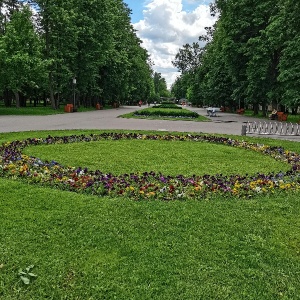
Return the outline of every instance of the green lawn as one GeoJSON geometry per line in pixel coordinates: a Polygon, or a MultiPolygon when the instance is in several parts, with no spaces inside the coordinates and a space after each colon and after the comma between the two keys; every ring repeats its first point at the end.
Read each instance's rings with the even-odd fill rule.
{"type": "Polygon", "coordinates": [[[106,173],[120,174],[138,172],[147,172],[154,171],[169,175],[175,175],[182,174],[190,176],[194,174],[200,175],[217,173],[226,174],[254,174],[258,172],[267,173],[270,169],[274,171],[286,171],[290,169],[289,165],[267,156],[262,159],[262,154],[255,152],[233,148],[223,145],[217,145],[209,143],[198,143],[192,142],[168,141],[133,140],[129,143],[125,140],[104,140],[104,141],[84,143],[44,145],[26,147],[23,153],[49,161],[54,160],[68,166],[83,167],[87,167],[93,170],[100,170],[106,173]]]}
{"type": "MultiPolygon", "coordinates": [[[[5,107],[0,105],[0,115],[46,115],[61,114],[65,113],[64,110],[64,105],[60,105],[60,108],[57,109],[53,109],[49,106],[45,106],[47,107],[42,106],[32,107],[34,106],[22,107],[18,108],[14,107],[5,107]]],[[[95,110],[94,108],[84,108],[82,105],[79,109],[78,107],[78,112],[81,112],[95,110]]]]}
{"type": "MultiPolygon", "coordinates": [[[[95,197],[31,185],[21,181],[0,178],[0,214],[1,218],[0,235],[0,299],[173,299],[262,299],[299,299],[300,281],[300,202],[299,193],[288,192],[276,193],[271,196],[258,196],[250,200],[218,198],[213,200],[191,201],[135,201],[125,198],[95,197]],[[25,270],[29,265],[34,265],[32,272],[37,275],[28,285],[24,284],[19,274],[19,269],[25,270]]],[[[120,152],[119,172],[144,168],[146,160],[146,166],[175,172],[185,165],[181,172],[195,172],[205,167],[200,163],[209,159],[207,152],[225,154],[219,158],[219,165],[211,167],[211,172],[219,172],[218,167],[223,167],[222,172],[235,172],[232,160],[238,165],[241,172],[255,171],[261,167],[273,171],[286,165],[261,155],[240,149],[230,148],[231,152],[225,146],[202,143],[198,145],[189,142],[125,141],[101,141],[88,143],[31,147],[25,150],[44,157],[49,156],[74,165],[88,163],[90,167],[117,168],[112,162],[120,152]],[[190,150],[196,162],[182,163],[189,155],[168,162],[182,153],[186,154],[190,150]],[[144,155],[136,155],[139,148],[141,152],[148,150],[144,155]],[[245,167],[245,159],[253,162],[245,167]],[[161,158],[156,166],[154,159],[161,158]],[[245,154],[254,156],[246,159],[245,154]],[[128,164],[126,158],[131,157],[128,164]]],[[[0,134],[0,142],[28,137],[46,136],[50,132],[29,132],[0,134]]],[[[245,137],[249,141],[257,141],[273,145],[280,143],[287,149],[300,152],[299,143],[266,139],[245,137]]],[[[73,131],[58,131],[52,135],[63,135],[80,132],[73,131]]]]}
{"type": "Polygon", "coordinates": [[[50,106],[44,107],[45,106],[29,107],[22,107],[18,108],[14,107],[8,107],[0,106],[0,115],[44,115],[59,114],[64,113],[64,109],[62,105],[59,109],[53,110],[50,106]]]}

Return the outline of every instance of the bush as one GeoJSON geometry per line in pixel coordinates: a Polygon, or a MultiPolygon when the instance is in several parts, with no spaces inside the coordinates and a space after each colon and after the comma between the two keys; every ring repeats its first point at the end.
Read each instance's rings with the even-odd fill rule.
{"type": "Polygon", "coordinates": [[[165,117],[184,118],[198,118],[199,114],[195,112],[190,111],[185,109],[172,109],[158,108],[152,109],[154,108],[148,108],[146,109],[140,110],[135,112],[135,115],[144,116],[156,116],[165,117]]]}
{"type": "Polygon", "coordinates": [[[162,103],[162,104],[151,107],[154,108],[158,108],[173,109],[182,109],[182,107],[180,107],[173,103],[162,103]]]}
{"type": "Polygon", "coordinates": [[[161,102],[161,104],[174,104],[174,102],[170,101],[165,101],[161,102]]]}

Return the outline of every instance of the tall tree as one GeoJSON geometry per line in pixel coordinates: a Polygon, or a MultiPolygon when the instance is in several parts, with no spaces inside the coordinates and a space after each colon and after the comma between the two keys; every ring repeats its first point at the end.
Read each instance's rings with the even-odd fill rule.
{"type": "Polygon", "coordinates": [[[155,93],[158,98],[160,97],[164,97],[169,94],[167,87],[167,84],[165,78],[162,77],[161,73],[156,72],[155,71],[153,75],[154,89],[155,93]]]}
{"type": "Polygon", "coordinates": [[[77,18],[76,9],[73,0],[64,1],[60,0],[53,1],[49,0],[37,0],[36,3],[39,8],[39,15],[41,31],[45,46],[45,57],[50,63],[48,67],[48,88],[52,107],[56,108],[58,105],[59,98],[64,91],[71,90],[70,87],[75,74],[75,62],[77,51],[78,29],[75,25],[75,22],[77,18]]]}
{"type": "Polygon", "coordinates": [[[25,5],[22,9],[14,11],[9,21],[6,25],[5,34],[1,37],[0,44],[1,53],[0,59],[1,71],[1,86],[12,91],[15,96],[16,106],[20,108],[20,93],[24,94],[27,87],[36,88],[44,78],[45,72],[45,62],[42,57],[41,49],[42,45],[38,35],[34,27],[31,19],[32,15],[30,8],[25,5]]]}
{"type": "Polygon", "coordinates": [[[179,52],[176,54],[175,59],[172,63],[180,72],[184,73],[186,72],[195,70],[200,64],[201,56],[203,52],[203,49],[198,42],[193,42],[192,45],[188,44],[183,45],[183,48],[179,49],[179,52]]]}
{"type": "Polygon", "coordinates": [[[282,93],[282,104],[292,108],[294,114],[297,112],[298,106],[300,106],[300,88],[299,84],[300,78],[300,26],[299,21],[300,5],[299,1],[293,0],[281,0],[281,13],[274,21],[274,30],[276,33],[277,41],[279,38],[283,45],[283,49],[279,64],[279,73],[278,80],[279,80],[282,93]],[[284,36],[281,30],[284,28],[284,36]]]}
{"type": "MultiPolygon", "coordinates": [[[[47,87],[39,85],[40,89],[44,89],[46,97],[50,97],[52,107],[57,108],[60,101],[73,101],[72,81],[77,83],[73,87],[77,97],[76,104],[93,105],[100,100],[104,101],[122,101],[131,97],[139,97],[146,98],[150,96],[152,85],[152,65],[147,52],[142,46],[130,22],[130,8],[121,0],[32,0],[26,1],[4,0],[0,4],[7,5],[7,17],[1,14],[0,34],[1,44],[0,53],[1,65],[8,64],[7,53],[4,49],[9,37],[13,44],[13,34],[8,33],[5,42],[2,38],[5,27],[14,11],[20,10],[25,2],[28,2],[37,13],[38,18],[31,20],[32,27],[42,43],[44,61],[47,68],[47,87]]],[[[0,86],[7,87],[7,83],[1,77],[0,86]]],[[[40,58],[41,47],[36,53],[36,59],[40,58]]],[[[1,68],[0,72],[4,72],[5,68],[1,68]]]]}

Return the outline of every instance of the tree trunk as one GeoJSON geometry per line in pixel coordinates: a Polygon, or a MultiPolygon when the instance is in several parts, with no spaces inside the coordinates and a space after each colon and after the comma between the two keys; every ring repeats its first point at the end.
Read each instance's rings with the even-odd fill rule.
{"type": "Polygon", "coordinates": [[[56,98],[55,105],[55,109],[58,109],[60,106],[60,95],[59,92],[56,98]]]}
{"type": "Polygon", "coordinates": [[[19,92],[17,91],[12,92],[14,93],[16,104],[16,108],[20,108],[20,103],[19,92]]]}
{"type": "Polygon", "coordinates": [[[258,103],[254,103],[253,105],[253,109],[254,115],[258,115],[259,111],[259,107],[258,103]]]}
{"type": "Polygon", "coordinates": [[[26,107],[26,98],[24,94],[22,93],[20,94],[19,92],[19,99],[20,107],[26,107]]]}
{"type": "Polygon", "coordinates": [[[263,103],[262,108],[262,115],[265,117],[267,114],[266,104],[265,106],[263,103]]]}
{"type": "Polygon", "coordinates": [[[56,109],[55,100],[53,88],[53,84],[52,75],[50,72],[49,77],[49,87],[50,99],[51,107],[54,109],[56,109]]]}
{"type": "Polygon", "coordinates": [[[6,89],[4,92],[4,101],[5,107],[11,107],[12,101],[12,96],[11,91],[10,91],[6,89]]]}
{"type": "Polygon", "coordinates": [[[286,107],[284,105],[280,104],[280,111],[285,112],[286,111],[286,107]]]}
{"type": "Polygon", "coordinates": [[[298,107],[297,106],[292,108],[292,113],[290,114],[295,115],[297,115],[298,107]]]}

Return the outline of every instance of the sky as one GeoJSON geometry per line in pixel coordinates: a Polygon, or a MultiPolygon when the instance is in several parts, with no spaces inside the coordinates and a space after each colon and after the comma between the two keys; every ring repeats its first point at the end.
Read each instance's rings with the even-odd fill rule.
{"type": "Polygon", "coordinates": [[[204,27],[212,26],[216,19],[210,15],[209,6],[210,0],[123,0],[129,7],[132,11],[131,17],[131,21],[134,27],[137,31],[137,36],[143,41],[142,45],[148,52],[154,65],[153,68],[155,72],[160,73],[162,77],[166,79],[168,89],[172,84],[180,74],[172,64],[174,59],[180,48],[187,43],[191,44],[198,41],[198,37],[206,33],[204,27]]]}

